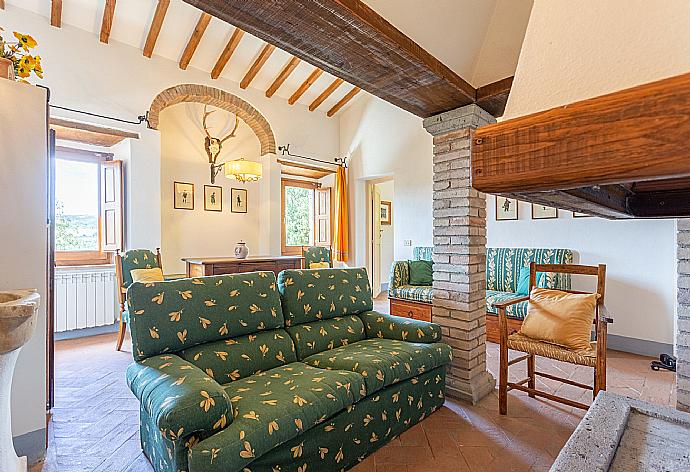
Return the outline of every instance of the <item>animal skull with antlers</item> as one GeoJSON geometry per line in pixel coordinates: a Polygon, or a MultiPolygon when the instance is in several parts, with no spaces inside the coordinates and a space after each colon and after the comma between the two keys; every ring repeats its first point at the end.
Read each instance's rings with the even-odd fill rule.
{"type": "Polygon", "coordinates": [[[205,150],[207,154],[211,168],[211,184],[215,184],[215,178],[222,165],[216,163],[217,159],[221,152],[223,144],[230,138],[234,137],[239,125],[239,117],[235,114],[235,123],[231,132],[223,138],[218,138],[212,137],[208,130],[207,121],[208,116],[212,114],[215,110],[207,111],[208,106],[205,104],[202,123],[206,135],[205,140],[205,150]]]}

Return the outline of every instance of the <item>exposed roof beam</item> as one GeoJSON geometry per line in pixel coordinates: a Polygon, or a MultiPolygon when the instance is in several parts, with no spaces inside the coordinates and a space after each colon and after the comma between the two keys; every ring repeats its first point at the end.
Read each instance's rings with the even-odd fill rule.
{"type": "Polygon", "coordinates": [[[344,82],[343,79],[337,78],[312,102],[312,103],[309,107],[309,111],[314,111],[344,82]]]}
{"type": "Polygon", "coordinates": [[[143,56],[150,58],[152,55],[165,18],[170,2],[170,0],[158,0],[153,20],[150,27],[144,48],[143,56]]]}
{"type": "Polygon", "coordinates": [[[5,0],[0,0],[0,9],[4,10],[5,8],[5,0]]]}
{"type": "Polygon", "coordinates": [[[239,28],[236,28],[216,63],[211,73],[212,79],[217,79],[220,75],[237,48],[244,34],[243,30],[239,28]]]}
{"type": "Polygon", "coordinates": [[[361,91],[360,87],[355,87],[338,102],[327,112],[327,117],[331,117],[337,113],[341,109],[361,91]]]}
{"type": "Polygon", "coordinates": [[[62,7],[62,0],[52,0],[51,5],[51,25],[55,27],[61,27],[62,7]]]}
{"type": "Polygon", "coordinates": [[[266,43],[256,59],[240,83],[240,88],[245,89],[249,86],[251,82],[256,76],[265,63],[270,57],[275,50],[275,46],[271,44],[266,43]]]}
{"type": "Polygon", "coordinates": [[[102,21],[100,36],[100,42],[108,44],[110,35],[114,18],[115,7],[116,5],[116,0],[106,0],[102,21]]]}
{"type": "Polygon", "coordinates": [[[288,100],[288,104],[292,105],[307,91],[320,76],[324,71],[318,68],[315,68],[309,76],[300,86],[293,94],[288,100]]]}
{"type": "Polygon", "coordinates": [[[213,17],[203,11],[180,59],[179,66],[181,69],[186,70],[212,18],[213,17]]]}
{"type": "Polygon", "coordinates": [[[499,117],[503,115],[512,85],[514,77],[509,77],[481,87],[477,89],[476,104],[491,114],[495,117],[499,117]]]}
{"type": "Polygon", "coordinates": [[[299,64],[302,61],[294,55],[285,67],[276,78],[266,92],[266,97],[272,97],[275,93],[299,64]]]}
{"type": "Polygon", "coordinates": [[[270,43],[325,71],[421,117],[431,116],[475,102],[476,91],[472,86],[409,38],[360,0],[281,0],[277,9],[275,3],[262,0],[184,0],[189,3],[270,43]]]}

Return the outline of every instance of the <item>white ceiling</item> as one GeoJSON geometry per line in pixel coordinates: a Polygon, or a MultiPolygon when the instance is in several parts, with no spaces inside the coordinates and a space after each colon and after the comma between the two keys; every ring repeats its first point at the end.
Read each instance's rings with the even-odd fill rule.
{"type": "MultiPolygon", "coordinates": [[[[514,0],[363,0],[370,6],[470,83],[473,77],[497,3],[514,0]]],[[[155,11],[157,0],[117,0],[110,41],[120,42],[142,50],[155,11]]],[[[201,11],[179,0],[172,0],[153,54],[178,62],[200,16],[201,11]]],[[[235,28],[213,17],[191,61],[190,66],[210,73],[235,28]]],[[[101,0],[63,0],[62,23],[94,33],[94,41],[98,41],[105,1],[101,0]]],[[[239,83],[263,47],[263,41],[246,33],[221,76],[239,83]]],[[[265,91],[292,56],[282,50],[276,49],[249,87],[265,91]]],[[[287,100],[314,69],[312,65],[302,62],[274,95],[287,100]]],[[[51,1],[47,0],[6,0],[8,4],[40,14],[49,22],[51,1]]],[[[297,102],[307,106],[336,78],[324,72],[313,86],[297,102]]],[[[352,85],[344,84],[318,108],[325,112],[351,90],[352,85]]],[[[522,36],[515,40],[522,43],[522,36]]]]}

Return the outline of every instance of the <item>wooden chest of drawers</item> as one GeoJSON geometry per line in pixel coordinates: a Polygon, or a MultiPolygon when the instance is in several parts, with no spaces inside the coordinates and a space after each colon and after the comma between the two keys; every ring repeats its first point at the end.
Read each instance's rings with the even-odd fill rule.
{"type": "Polygon", "coordinates": [[[405,300],[394,298],[389,298],[390,308],[390,315],[405,317],[429,322],[432,321],[432,305],[427,303],[405,300]]]}
{"type": "Polygon", "coordinates": [[[260,271],[273,271],[277,276],[279,272],[289,269],[301,269],[302,256],[252,256],[245,259],[229,258],[204,258],[197,259],[185,258],[187,277],[196,277],[260,271]]]}

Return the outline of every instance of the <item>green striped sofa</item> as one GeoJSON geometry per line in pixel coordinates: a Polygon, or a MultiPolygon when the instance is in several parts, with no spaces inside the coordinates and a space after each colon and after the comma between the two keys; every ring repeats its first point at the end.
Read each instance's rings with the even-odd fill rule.
{"type": "MultiPolygon", "coordinates": [[[[488,315],[498,315],[494,303],[517,297],[516,292],[521,267],[528,267],[531,262],[546,264],[561,264],[573,262],[573,252],[569,249],[531,248],[487,248],[486,259],[486,307],[488,315]]],[[[432,303],[432,287],[421,287],[409,285],[409,266],[407,261],[397,261],[392,264],[389,286],[389,297],[406,301],[429,305],[432,303]]],[[[570,289],[571,283],[570,275],[549,273],[546,277],[546,288],[570,289]]],[[[508,317],[517,320],[522,320],[527,314],[527,301],[508,307],[507,312],[508,317]]],[[[413,251],[413,260],[431,260],[434,247],[416,247],[413,251]]]]}
{"type": "Polygon", "coordinates": [[[277,279],[272,271],[132,284],[127,292],[135,363],[127,369],[127,383],[140,402],[140,433],[142,448],[156,472],[333,472],[346,470],[439,408],[444,402],[446,368],[451,358],[451,347],[442,343],[439,325],[372,312],[373,300],[366,269],[325,269],[281,271],[277,279]]]}

